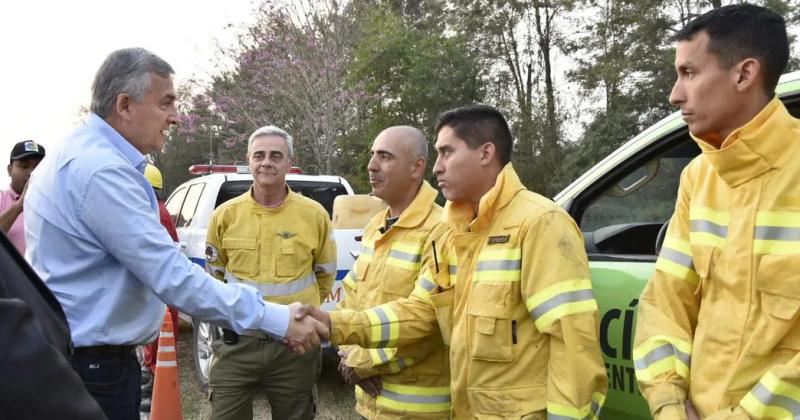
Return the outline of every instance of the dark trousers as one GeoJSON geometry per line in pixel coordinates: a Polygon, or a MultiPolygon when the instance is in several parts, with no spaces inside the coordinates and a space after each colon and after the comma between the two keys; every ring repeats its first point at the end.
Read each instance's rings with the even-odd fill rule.
{"type": "Polygon", "coordinates": [[[85,353],[78,348],[72,358],[72,366],[82,379],[88,391],[101,407],[109,420],[140,420],[141,391],[140,387],[141,375],[139,363],[133,352],[125,352],[117,354],[103,354],[85,353]]]}

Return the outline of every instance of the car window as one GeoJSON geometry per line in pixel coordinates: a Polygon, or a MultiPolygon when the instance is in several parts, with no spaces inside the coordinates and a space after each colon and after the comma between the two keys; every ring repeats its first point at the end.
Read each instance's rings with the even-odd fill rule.
{"type": "Polygon", "coordinates": [[[579,225],[584,235],[588,254],[622,254],[655,255],[655,245],[660,229],[673,213],[682,170],[700,151],[686,131],[671,141],[672,146],[661,152],[647,152],[637,158],[637,162],[615,176],[615,180],[593,196],[582,211],[579,225]]]}
{"type": "Polygon", "coordinates": [[[176,224],[177,227],[186,227],[190,225],[196,211],[199,201],[205,186],[205,183],[198,183],[190,186],[186,195],[186,197],[180,211],[176,224]]]}
{"type": "Polygon", "coordinates": [[[172,219],[173,223],[177,223],[177,218],[186,196],[188,190],[185,186],[177,190],[169,197],[165,203],[166,208],[172,219]]]}
{"type": "MultiPolygon", "coordinates": [[[[330,217],[332,215],[333,203],[336,196],[348,194],[345,188],[341,183],[305,180],[301,181],[292,180],[287,182],[293,191],[319,202],[327,211],[330,217]]],[[[221,188],[216,202],[215,207],[246,192],[252,184],[252,181],[246,181],[229,181],[224,183],[221,188]]]]}

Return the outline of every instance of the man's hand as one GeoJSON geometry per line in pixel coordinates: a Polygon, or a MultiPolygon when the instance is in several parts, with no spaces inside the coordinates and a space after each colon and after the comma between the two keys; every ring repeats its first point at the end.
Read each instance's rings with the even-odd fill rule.
{"type": "Polygon", "coordinates": [[[340,361],[338,369],[342,377],[347,384],[351,386],[359,386],[368,394],[375,398],[379,395],[382,388],[382,384],[379,377],[375,376],[361,379],[353,368],[346,364],[346,360],[349,353],[341,350],[338,353],[340,357],[340,361]]]}
{"type": "Polygon", "coordinates": [[[687,420],[700,420],[700,417],[697,412],[690,400],[687,400],[685,404],[685,408],[686,412],[687,420]]]}
{"type": "Polygon", "coordinates": [[[294,303],[289,305],[290,315],[289,324],[286,335],[284,339],[284,344],[293,351],[298,354],[302,354],[319,346],[321,341],[329,339],[330,333],[328,328],[313,317],[297,316],[303,305],[299,303],[294,303]]]}
{"type": "Polygon", "coordinates": [[[295,320],[301,320],[306,317],[309,316],[314,318],[320,322],[330,331],[331,329],[331,322],[330,317],[328,313],[322,310],[311,305],[302,305],[294,314],[295,320]]]}

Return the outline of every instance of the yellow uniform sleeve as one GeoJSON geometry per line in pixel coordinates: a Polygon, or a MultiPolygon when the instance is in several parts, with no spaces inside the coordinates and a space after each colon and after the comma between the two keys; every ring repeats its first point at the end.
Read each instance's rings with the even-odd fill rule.
{"type": "Polygon", "coordinates": [[[321,303],[329,294],[332,288],[337,270],[336,263],[336,247],[330,220],[325,213],[319,220],[319,240],[320,246],[314,251],[314,261],[313,270],[316,276],[321,303]]]}
{"type": "Polygon", "coordinates": [[[208,273],[219,280],[223,280],[226,268],[227,260],[227,256],[225,250],[222,246],[222,228],[221,217],[218,212],[213,212],[207,231],[206,254],[206,263],[205,268],[208,273]]]}
{"type": "Polygon", "coordinates": [[[521,292],[538,331],[549,336],[550,354],[546,396],[548,417],[584,419],[596,419],[606,396],[608,386],[605,366],[600,352],[598,308],[594,297],[581,233],[570,217],[563,212],[553,211],[538,217],[530,225],[522,238],[521,257],[521,292]]]}
{"type": "Polygon", "coordinates": [[[700,280],[694,268],[689,237],[690,228],[687,168],[682,174],[676,207],[668,228],[663,245],[655,266],[654,274],[645,287],[638,306],[638,318],[634,343],[634,365],[641,392],[647,401],[655,419],[685,419],[685,406],[689,388],[689,376],[693,337],[700,305],[699,296],[695,293],[700,280]]]}

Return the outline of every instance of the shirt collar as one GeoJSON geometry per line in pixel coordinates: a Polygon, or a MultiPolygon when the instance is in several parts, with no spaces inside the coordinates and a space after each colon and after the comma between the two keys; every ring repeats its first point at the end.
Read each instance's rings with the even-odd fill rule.
{"type": "Polygon", "coordinates": [[[490,226],[494,215],[509,203],[518,192],[525,188],[509,161],[496,178],[495,184],[480,200],[478,215],[474,214],[471,204],[465,202],[457,203],[448,201],[445,206],[443,220],[454,226],[457,232],[463,232],[468,229],[474,232],[481,231],[490,226]]]}
{"type": "Polygon", "coordinates": [[[143,174],[146,166],[146,162],[144,156],[134,147],[118,132],[103,119],[94,113],[90,113],[89,117],[86,123],[88,127],[103,134],[104,136],[130,163],[134,167],[143,174]]]}
{"type": "Polygon", "coordinates": [[[9,186],[7,190],[7,194],[15,201],[19,199],[20,195],[15,191],[11,185],[10,183],[9,186]]]}
{"type": "Polygon", "coordinates": [[[719,150],[698,137],[692,136],[702,150],[703,156],[707,158],[717,173],[729,187],[733,188],[757,177],[770,170],[782,167],[786,162],[800,142],[796,140],[800,134],[800,123],[790,115],[781,101],[776,96],[748,123],[732,132],[725,140],[719,150]]]}
{"type": "MultiPolygon", "coordinates": [[[[416,196],[412,201],[406,210],[402,212],[398,220],[393,225],[394,227],[407,228],[413,228],[423,223],[431,211],[431,207],[438,193],[427,181],[423,181],[416,196]]],[[[390,210],[386,208],[385,218],[389,218],[390,210]]]]}

